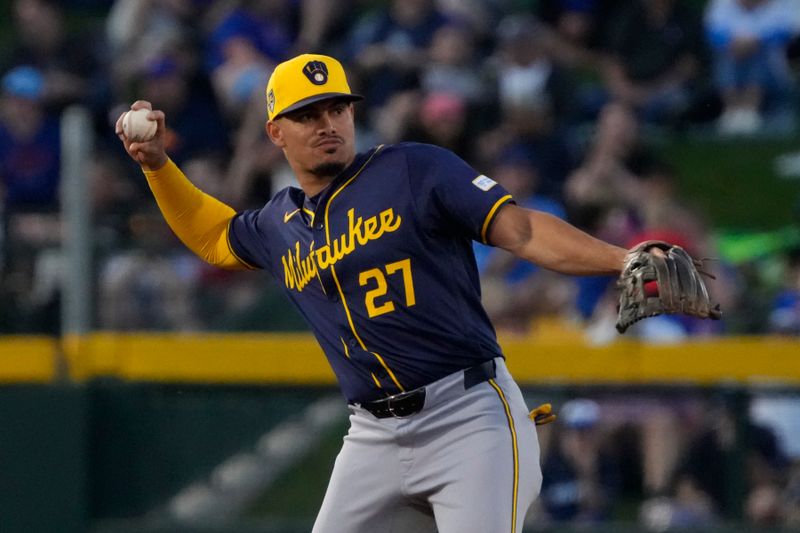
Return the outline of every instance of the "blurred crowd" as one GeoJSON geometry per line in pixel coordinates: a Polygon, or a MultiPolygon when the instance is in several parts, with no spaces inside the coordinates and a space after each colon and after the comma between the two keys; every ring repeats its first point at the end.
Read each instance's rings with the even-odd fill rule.
{"type": "MultiPolygon", "coordinates": [[[[336,56],[346,64],[354,91],[367,97],[356,109],[359,149],[403,140],[433,143],[450,149],[512,192],[518,204],[557,215],[606,240],[627,247],[649,238],[680,243],[695,257],[720,257],[707,214],[680,195],[678,167],[664,156],[654,139],[691,130],[722,138],[797,133],[799,120],[800,0],[185,0],[10,0],[1,19],[11,21],[0,51],[0,333],[59,333],[60,286],[63,277],[59,116],[66,107],[79,103],[90,111],[96,140],[88,177],[92,219],[94,328],[108,330],[303,330],[302,320],[290,310],[278,286],[265,275],[221,271],[205,265],[180,245],[160,216],[139,169],[128,158],[112,131],[115,120],[136,99],[148,100],[167,114],[169,153],[198,187],[240,209],[258,207],[294,179],[281,154],[266,138],[264,88],[273,66],[295,54],[310,51],[336,56]]],[[[627,495],[645,503],[633,511],[647,528],[704,527],[742,516],[751,524],[800,527],[800,430],[796,399],[755,398],[746,417],[729,401],[683,396],[680,402],[580,398],[559,409],[561,423],[542,431],[545,485],[531,524],[542,527],[557,522],[598,523],[614,519],[627,495]]],[[[553,318],[571,325],[596,344],[614,340],[615,295],[613,278],[572,278],[545,271],[496,249],[475,244],[485,304],[497,328],[507,334],[536,334],[535,323],[553,318]]],[[[776,246],[767,269],[748,263],[714,262],[710,290],[727,315],[720,323],[669,316],[647,319],[630,332],[653,343],[729,333],[800,334],[800,238],[794,246],[776,246]]]]}
{"type": "Polygon", "coordinates": [[[539,429],[544,480],[541,495],[525,522],[534,530],[566,523],[584,528],[632,517],[644,531],[686,530],[702,531],[735,522],[761,529],[782,528],[791,532],[800,528],[800,407],[797,396],[766,395],[749,398],[735,393],[700,394],[683,390],[675,393],[616,394],[573,398],[556,407],[559,423],[539,429]]]}
{"type": "MultiPolygon", "coordinates": [[[[553,213],[608,241],[627,247],[652,237],[681,244],[695,257],[719,257],[706,214],[680,196],[678,168],[659,151],[655,138],[695,129],[721,138],[795,133],[800,112],[796,78],[800,59],[800,0],[179,0],[11,0],[9,35],[0,51],[0,261],[0,332],[58,332],[62,259],[58,250],[61,234],[59,113],[76,103],[91,111],[96,139],[90,169],[95,316],[94,328],[116,330],[278,330],[304,327],[267,276],[218,271],[201,263],[179,244],[160,217],[138,168],[129,160],[112,131],[115,120],[136,99],[148,100],[167,114],[169,154],[200,188],[240,209],[258,207],[294,179],[281,154],[265,137],[264,86],[275,64],[300,52],[314,51],[339,57],[348,69],[354,91],[367,97],[356,109],[359,149],[404,140],[434,143],[450,149],[510,190],[519,204],[553,213]]],[[[500,331],[527,334],[538,319],[556,317],[580,328],[596,344],[614,339],[614,279],[562,277],[519,261],[500,250],[475,245],[487,310],[500,331]]],[[[720,324],[668,316],[641,322],[632,333],[655,342],[734,332],[800,334],[800,247],[779,252],[766,289],[755,272],[723,261],[713,264],[712,292],[727,314],[720,324]]]]}

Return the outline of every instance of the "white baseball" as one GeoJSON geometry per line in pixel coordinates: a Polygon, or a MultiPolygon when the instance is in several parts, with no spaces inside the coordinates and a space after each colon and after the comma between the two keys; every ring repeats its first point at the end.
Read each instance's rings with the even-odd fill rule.
{"type": "Polygon", "coordinates": [[[144,108],[141,109],[128,111],[123,118],[122,126],[124,135],[130,140],[136,142],[143,142],[151,140],[155,136],[157,128],[157,121],[146,118],[151,110],[144,108]]]}

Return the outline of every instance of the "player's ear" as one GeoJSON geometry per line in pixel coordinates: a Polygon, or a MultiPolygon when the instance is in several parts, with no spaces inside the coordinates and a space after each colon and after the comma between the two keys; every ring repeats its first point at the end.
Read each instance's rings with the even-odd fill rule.
{"type": "Polygon", "coordinates": [[[280,148],[285,148],[285,142],[283,138],[283,132],[281,129],[279,124],[274,121],[268,121],[265,126],[266,132],[273,144],[280,148]]]}

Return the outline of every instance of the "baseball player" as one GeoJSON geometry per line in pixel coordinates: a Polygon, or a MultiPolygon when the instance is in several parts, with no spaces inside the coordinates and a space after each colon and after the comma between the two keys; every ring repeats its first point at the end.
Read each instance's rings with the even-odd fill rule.
{"type": "MultiPolygon", "coordinates": [[[[130,156],[141,165],[164,217],[185,244],[208,263],[231,269],[265,269],[277,278],[309,324],[328,359],[351,410],[350,427],[338,457],[313,532],[318,533],[426,532],[521,532],[525,513],[539,492],[541,477],[536,430],[520,391],[508,371],[493,328],[481,306],[479,281],[470,241],[476,240],[509,250],[520,257],[558,272],[582,275],[619,274],[627,251],[596,239],[553,216],[520,208],[502,187],[447,150],[435,146],[411,143],[377,146],[364,153],[355,153],[354,102],[362,98],[351,93],[342,65],[332,57],[305,54],[277,65],[268,83],[266,132],[273,143],[282,149],[301,187],[281,190],[261,209],[238,212],[194,187],[164,151],[165,115],[153,109],[148,116],[157,121],[157,135],[148,142],[132,142],[123,135],[121,116],[115,128],[130,156]]],[[[131,109],[150,108],[149,102],[137,101],[131,109]]]]}

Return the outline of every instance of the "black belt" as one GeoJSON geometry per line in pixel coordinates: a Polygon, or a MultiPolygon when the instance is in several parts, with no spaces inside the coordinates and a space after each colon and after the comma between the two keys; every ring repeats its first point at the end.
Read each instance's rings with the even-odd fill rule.
{"type": "MultiPolygon", "coordinates": [[[[387,418],[392,417],[401,418],[413,415],[420,411],[424,405],[426,393],[425,386],[409,391],[401,393],[379,400],[359,404],[377,418],[387,418]]],[[[464,370],[464,389],[466,390],[480,383],[493,379],[496,375],[495,363],[493,359],[464,370]]]]}

